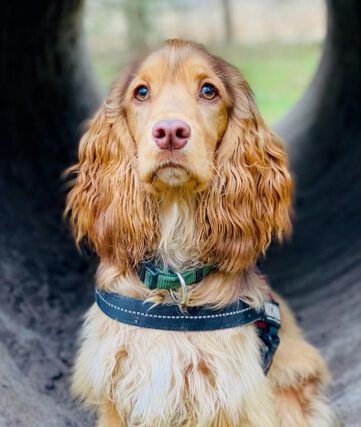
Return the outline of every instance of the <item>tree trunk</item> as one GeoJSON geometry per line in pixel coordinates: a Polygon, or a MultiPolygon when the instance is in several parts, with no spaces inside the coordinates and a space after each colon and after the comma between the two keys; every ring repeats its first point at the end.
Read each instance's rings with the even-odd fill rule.
{"type": "MultiPolygon", "coordinates": [[[[85,261],[78,258],[68,231],[61,219],[64,200],[60,174],[74,159],[81,124],[98,105],[99,99],[84,45],[82,26],[83,1],[79,0],[41,0],[34,2],[15,0],[2,5],[0,88],[2,112],[0,117],[0,276],[2,295],[0,302],[0,425],[55,427],[91,425],[90,418],[78,409],[69,396],[68,385],[69,367],[73,356],[75,335],[81,323],[81,315],[92,300],[92,274],[85,261]]],[[[358,325],[360,318],[361,240],[361,126],[359,101],[361,97],[361,6],[357,0],[329,0],[329,29],[324,53],[318,73],[303,99],[277,127],[288,142],[291,161],[297,180],[295,232],[292,241],[283,248],[273,248],[265,265],[275,287],[288,296],[310,339],[321,348],[329,361],[335,380],[332,397],[346,426],[358,426],[360,409],[361,369],[358,349],[361,343],[358,325]]]]}
{"type": "Polygon", "coordinates": [[[41,427],[89,425],[89,420],[74,405],[69,395],[67,379],[72,356],[75,334],[81,321],[80,316],[91,300],[92,284],[86,263],[78,257],[68,231],[61,219],[64,197],[60,175],[66,166],[74,161],[81,123],[98,105],[99,98],[84,47],[82,27],[83,1],[27,1],[15,0],[2,5],[0,48],[0,101],[1,105],[0,126],[0,279],[2,295],[0,302],[0,426],[37,426],[41,427]]]}
{"type": "Polygon", "coordinates": [[[232,17],[231,4],[231,0],[221,0],[221,4],[223,13],[223,23],[225,38],[225,42],[229,43],[233,41],[233,32],[232,17]]]}
{"type": "Polygon", "coordinates": [[[131,0],[124,3],[123,11],[125,15],[125,21],[127,25],[128,32],[128,36],[129,50],[134,50],[137,54],[141,54],[147,51],[148,43],[146,35],[150,33],[150,26],[148,18],[148,6],[146,0],[131,0]]]}
{"type": "Polygon", "coordinates": [[[361,272],[361,92],[361,3],[357,0],[328,0],[328,31],[321,63],[313,81],[302,100],[275,128],[287,141],[289,154],[297,185],[294,230],[291,242],[280,249],[273,248],[265,265],[274,286],[288,296],[297,313],[308,336],[323,352],[329,362],[334,379],[332,398],[347,427],[360,425],[361,401],[361,367],[359,351],[355,350],[361,348],[361,335],[359,331],[361,294],[360,290],[361,272]]]}

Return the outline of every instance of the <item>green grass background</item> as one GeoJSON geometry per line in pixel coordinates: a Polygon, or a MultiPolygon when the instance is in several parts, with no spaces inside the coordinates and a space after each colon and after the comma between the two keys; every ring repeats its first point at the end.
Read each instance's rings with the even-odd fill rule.
{"type": "MultiPolygon", "coordinates": [[[[322,45],[317,43],[307,44],[289,44],[273,42],[271,43],[248,46],[206,46],[213,52],[221,56],[239,68],[249,82],[255,94],[257,103],[266,121],[270,124],[281,118],[295,103],[301,96],[312,78],[319,62],[322,45]]],[[[129,54],[110,51],[105,49],[101,52],[93,53],[95,68],[103,86],[107,90],[121,67],[127,63],[129,54]]]]}

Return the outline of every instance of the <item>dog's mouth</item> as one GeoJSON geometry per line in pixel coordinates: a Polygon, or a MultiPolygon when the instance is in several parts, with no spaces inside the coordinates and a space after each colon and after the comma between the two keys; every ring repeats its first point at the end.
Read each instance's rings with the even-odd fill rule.
{"type": "Polygon", "coordinates": [[[167,168],[174,169],[183,169],[187,170],[187,168],[183,161],[170,160],[166,160],[168,161],[164,161],[160,162],[156,170],[157,171],[167,168]]]}
{"type": "Polygon", "coordinates": [[[191,174],[189,168],[182,162],[171,160],[166,161],[162,161],[153,172],[151,178],[151,183],[159,181],[166,185],[171,186],[180,186],[185,184],[189,181],[191,174]]]}
{"type": "Polygon", "coordinates": [[[151,166],[142,177],[142,181],[146,184],[146,188],[150,191],[161,192],[166,189],[186,189],[189,191],[199,191],[205,187],[205,180],[198,173],[197,167],[190,162],[186,153],[176,152],[162,152],[152,159],[151,166]]]}

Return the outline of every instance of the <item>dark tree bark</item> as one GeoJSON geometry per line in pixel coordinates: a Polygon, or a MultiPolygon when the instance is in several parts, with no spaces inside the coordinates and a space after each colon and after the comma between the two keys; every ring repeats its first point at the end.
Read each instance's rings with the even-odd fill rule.
{"type": "Polygon", "coordinates": [[[229,42],[233,41],[233,35],[232,14],[232,10],[231,12],[232,7],[231,0],[221,0],[221,4],[223,13],[223,22],[225,38],[225,41],[229,43],[229,42]]]}
{"type": "Polygon", "coordinates": [[[92,76],[84,45],[82,26],[83,1],[28,1],[14,0],[2,4],[0,46],[0,101],[1,105],[0,126],[0,280],[1,286],[0,313],[0,426],[83,426],[89,424],[81,413],[77,410],[69,396],[67,379],[76,331],[80,323],[81,314],[91,301],[92,286],[86,263],[80,260],[61,217],[64,203],[64,193],[59,175],[74,160],[81,124],[98,105],[99,97],[92,76]]]}
{"type": "MultiPolygon", "coordinates": [[[[0,425],[55,427],[91,425],[88,417],[74,406],[68,391],[68,375],[74,348],[74,339],[81,322],[81,315],[92,300],[92,274],[86,262],[78,257],[68,232],[61,219],[64,200],[60,173],[73,161],[82,122],[97,107],[99,99],[84,45],[81,21],[83,8],[82,0],[40,0],[35,2],[15,0],[2,5],[0,44],[0,102],[2,108],[0,118],[0,281],[1,285],[0,314],[0,425]]],[[[358,324],[360,320],[361,238],[361,122],[359,102],[361,98],[361,6],[357,0],[329,0],[329,26],[325,50],[319,70],[304,98],[277,128],[288,142],[291,161],[297,180],[296,214],[294,239],[282,249],[273,248],[265,265],[274,285],[290,299],[308,336],[326,355],[335,378],[332,398],[347,426],[358,426],[360,410],[361,369],[358,350],[361,344],[358,324]]]]}
{"type": "Polygon", "coordinates": [[[291,242],[280,249],[275,248],[269,255],[266,267],[274,285],[287,295],[299,315],[302,325],[310,338],[323,352],[329,362],[334,379],[332,398],[346,426],[360,426],[361,402],[361,363],[357,349],[361,348],[361,335],[359,331],[361,316],[361,143],[361,29],[361,3],[356,0],[328,0],[328,31],[321,63],[313,81],[302,100],[275,128],[287,141],[289,154],[297,185],[294,234],[291,242]]]}

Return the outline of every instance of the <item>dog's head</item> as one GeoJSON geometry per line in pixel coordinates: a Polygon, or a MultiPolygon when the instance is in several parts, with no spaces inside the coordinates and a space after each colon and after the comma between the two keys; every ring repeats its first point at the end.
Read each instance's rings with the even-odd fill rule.
{"type": "Polygon", "coordinates": [[[196,200],[194,218],[196,231],[192,243],[197,249],[200,261],[215,264],[222,270],[233,272],[252,264],[259,254],[265,250],[274,235],[281,239],[290,228],[289,212],[291,195],[291,182],[285,153],[279,140],[266,126],[257,109],[250,88],[238,70],[194,43],[171,39],[159,50],[133,66],[118,79],[109,96],[91,122],[80,143],[79,162],[72,168],[77,174],[67,205],[78,241],[87,238],[94,246],[99,256],[128,267],[155,253],[160,236],[157,207],[159,196],[168,191],[193,193],[196,200]]]}
{"type": "Polygon", "coordinates": [[[200,191],[209,185],[214,171],[214,154],[217,146],[222,139],[227,127],[228,117],[227,111],[233,103],[222,79],[222,63],[198,47],[189,43],[172,42],[166,44],[165,48],[151,55],[140,64],[125,91],[125,111],[130,132],[137,147],[138,159],[138,170],[140,178],[151,191],[161,191],[168,187],[186,187],[195,191],[200,191]]]}

